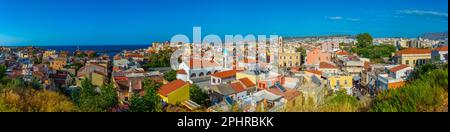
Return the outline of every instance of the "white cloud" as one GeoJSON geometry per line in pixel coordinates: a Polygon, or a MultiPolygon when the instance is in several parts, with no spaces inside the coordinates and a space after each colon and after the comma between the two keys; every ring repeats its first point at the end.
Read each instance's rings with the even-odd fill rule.
{"type": "Polygon", "coordinates": [[[356,18],[347,18],[340,16],[334,16],[332,17],[326,17],[327,19],[334,20],[338,20],[353,21],[362,21],[360,19],[356,18]]]}
{"type": "Polygon", "coordinates": [[[445,17],[449,18],[448,17],[448,13],[442,12],[433,11],[417,10],[400,10],[398,11],[397,12],[397,13],[404,14],[412,15],[427,16],[445,17]]]}

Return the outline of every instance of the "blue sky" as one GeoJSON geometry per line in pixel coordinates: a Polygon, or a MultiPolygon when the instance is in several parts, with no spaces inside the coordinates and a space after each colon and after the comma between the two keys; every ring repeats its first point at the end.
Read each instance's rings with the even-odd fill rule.
{"type": "Polygon", "coordinates": [[[275,34],[285,36],[300,36],[338,34],[353,34],[368,32],[377,37],[414,37],[426,32],[439,32],[448,31],[448,0],[307,0],[176,0],[0,0],[0,45],[74,45],[125,44],[148,44],[154,41],[165,41],[177,34],[192,35],[192,26],[201,26],[203,30],[203,35],[214,34],[222,36],[228,34],[243,34],[268,35],[275,34]]]}

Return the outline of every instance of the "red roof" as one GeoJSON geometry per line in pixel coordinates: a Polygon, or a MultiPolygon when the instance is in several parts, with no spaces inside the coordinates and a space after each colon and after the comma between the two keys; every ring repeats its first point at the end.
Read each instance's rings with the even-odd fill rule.
{"type": "Polygon", "coordinates": [[[283,97],[287,100],[291,100],[300,95],[300,92],[296,91],[298,90],[286,89],[286,92],[281,91],[279,88],[270,88],[268,89],[267,90],[267,91],[272,93],[276,95],[282,96],[283,97]]]}
{"type": "Polygon", "coordinates": [[[440,47],[439,47],[433,50],[436,51],[448,51],[448,46],[442,46],[440,47]]]}
{"type": "Polygon", "coordinates": [[[337,51],[336,54],[339,55],[348,55],[348,52],[343,50],[339,50],[341,51],[337,51]]]}
{"type": "Polygon", "coordinates": [[[250,79],[246,78],[242,78],[238,80],[240,81],[248,88],[249,87],[253,87],[257,85],[253,83],[250,79]]]}
{"type": "Polygon", "coordinates": [[[322,73],[321,71],[313,70],[309,70],[305,71],[307,72],[319,75],[320,75],[321,77],[322,73]]]}
{"type": "Polygon", "coordinates": [[[234,89],[236,93],[241,93],[239,92],[245,91],[245,89],[243,85],[239,82],[235,82],[237,83],[231,83],[230,86],[234,89]]]}
{"type": "Polygon", "coordinates": [[[392,72],[397,72],[398,71],[406,68],[410,66],[407,65],[401,65],[394,67],[390,69],[388,69],[392,72]]]}
{"type": "Polygon", "coordinates": [[[396,51],[396,55],[411,54],[431,54],[431,50],[427,49],[410,48],[409,48],[401,50],[397,52],[396,51]]]}
{"type": "Polygon", "coordinates": [[[213,76],[221,78],[227,78],[234,77],[235,76],[237,71],[235,70],[227,70],[229,71],[224,71],[213,74],[211,75],[213,76]]]}
{"type": "MultiPolygon", "coordinates": [[[[191,67],[196,68],[201,68],[202,63],[203,64],[203,68],[212,67],[221,66],[221,65],[215,62],[212,62],[208,60],[203,60],[201,61],[197,59],[196,58],[193,62],[193,66],[191,67]]],[[[186,62],[186,63],[190,68],[191,66],[190,61],[186,62]]]]}
{"type": "Polygon", "coordinates": [[[173,81],[162,86],[161,87],[158,91],[158,93],[164,96],[166,96],[172,92],[188,84],[188,83],[185,82],[181,80],[176,80],[174,81],[173,81]]]}
{"type": "Polygon", "coordinates": [[[180,74],[187,75],[186,71],[184,70],[179,70],[178,69],[177,74],[180,74]]]}
{"type": "Polygon", "coordinates": [[[114,81],[126,81],[129,79],[127,77],[121,76],[117,76],[113,78],[116,80],[114,81]]]}
{"type": "Polygon", "coordinates": [[[369,67],[373,64],[370,62],[364,62],[364,67],[366,70],[370,70],[371,67],[369,67]]]}
{"type": "Polygon", "coordinates": [[[337,67],[327,62],[321,62],[319,66],[319,68],[337,68],[337,67]]]}

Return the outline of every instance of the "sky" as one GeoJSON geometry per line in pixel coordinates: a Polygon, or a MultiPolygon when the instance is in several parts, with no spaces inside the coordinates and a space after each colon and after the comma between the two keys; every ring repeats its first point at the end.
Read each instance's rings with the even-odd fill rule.
{"type": "Polygon", "coordinates": [[[412,38],[427,32],[448,32],[448,0],[0,0],[0,45],[70,45],[149,44],[156,41],[168,41],[173,36],[179,34],[192,35],[192,30],[194,26],[202,27],[202,35],[215,34],[219,36],[241,34],[295,36],[304,36],[346,34],[352,35],[367,32],[376,37],[407,37],[412,38]]]}

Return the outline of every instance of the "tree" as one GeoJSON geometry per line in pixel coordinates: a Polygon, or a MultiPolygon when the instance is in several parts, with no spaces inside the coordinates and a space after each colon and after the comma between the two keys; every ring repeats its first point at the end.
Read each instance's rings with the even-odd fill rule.
{"type": "Polygon", "coordinates": [[[42,86],[41,81],[40,83],[38,79],[33,77],[31,82],[30,85],[31,87],[37,90],[39,90],[43,89],[43,84],[42,86]]]}
{"type": "Polygon", "coordinates": [[[165,74],[164,73],[164,78],[168,81],[170,82],[176,80],[177,79],[176,75],[177,77],[177,72],[174,70],[170,70],[170,71],[165,74]]]}
{"type": "Polygon", "coordinates": [[[340,91],[327,98],[323,106],[319,108],[321,110],[319,111],[328,112],[357,112],[358,110],[358,100],[354,97],[347,95],[344,91],[340,91]]]}
{"type": "Polygon", "coordinates": [[[0,83],[3,79],[4,81],[4,77],[6,76],[7,67],[4,65],[0,65],[0,83]]]}
{"type": "Polygon", "coordinates": [[[352,52],[356,52],[359,56],[366,58],[368,58],[375,62],[380,63],[384,62],[381,59],[390,57],[396,50],[395,46],[391,45],[382,44],[377,46],[373,45],[367,47],[359,48],[354,48],[352,52]]]}
{"type": "Polygon", "coordinates": [[[144,88],[146,91],[144,96],[141,96],[137,93],[136,93],[131,97],[130,102],[130,111],[133,112],[162,112],[162,108],[161,99],[159,95],[158,95],[156,91],[161,85],[160,83],[156,83],[156,82],[152,80],[146,79],[143,83],[144,88]]]}
{"type": "Polygon", "coordinates": [[[77,105],[81,111],[90,112],[102,112],[107,111],[114,107],[118,105],[117,93],[114,88],[112,84],[107,85],[100,88],[100,92],[95,91],[96,87],[91,83],[91,79],[87,78],[82,81],[82,82],[80,90],[78,90],[72,91],[72,99],[77,105]]]}
{"type": "Polygon", "coordinates": [[[448,67],[443,69],[436,69],[424,74],[419,78],[406,85],[401,88],[384,91],[375,98],[373,106],[370,111],[375,112],[439,112],[448,111],[448,67]]]}
{"type": "Polygon", "coordinates": [[[195,102],[199,104],[204,106],[205,107],[209,107],[211,103],[210,98],[209,100],[209,95],[203,91],[202,91],[198,85],[192,84],[190,87],[190,99],[195,102]]]}
{"type": "Polygon", "coordinates": [[[361,33],[363,34],[359,34],[356,36],[357,40],[358,44],[357,42],[357,47],[359,48],[363,48],[373,45],[373,40],[372,36],[368,33],[361,33]]]}
{"type": "Polygon", "coordinates": [[[116,89],[115,89],[113,84],[109,84],[104,86],[101,88],[100,96],[102,97],[105,102],[103,107],[106,108],[112,108],[116,106],[117,106],[118,102],[118,95],[116,89]]]}
{"type": "Polygon", "coordinates": [[[306,56],[306,49],[305,49],[302,47],[298,47],[297,49],[296,47],[296,52],[301,52],[301,60],[302,58],[301,63],[302,64],[303,64],[306,56]]]}

